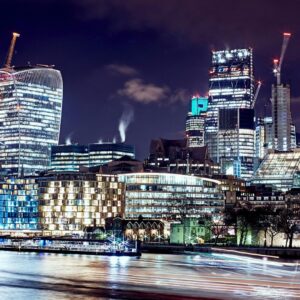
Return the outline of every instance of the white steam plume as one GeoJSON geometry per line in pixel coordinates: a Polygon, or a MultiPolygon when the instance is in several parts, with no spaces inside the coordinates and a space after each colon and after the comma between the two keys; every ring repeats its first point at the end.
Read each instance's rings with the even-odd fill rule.
{"type": "Polygon", "coordinates": [[[67,145],[71,145],[72,143],[72,138],[73,132],[72,132],[70,133],[69,133],[65,140],[65,144],[67,145]]]}
{"type": "Polygon", "coordinates": [[[119,131],[121,139],[121,142],[125,142],[126,138],[126,132],[129,125],[133,120],[134,116],[134,112],[132,108],[130,107],[128,107],[123,111],[122,115],[120,119],[119,126],[119,131]]]}

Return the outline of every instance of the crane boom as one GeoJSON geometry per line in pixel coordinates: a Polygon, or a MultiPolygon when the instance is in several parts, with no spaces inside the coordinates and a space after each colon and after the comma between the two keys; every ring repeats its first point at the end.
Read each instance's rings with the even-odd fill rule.
{"type": "Polygon", "coordinates": [[[16,42],[16,40],[20,35],[19,33],[13,32],[13,35],[10,45],[7,57],[4,67],[4,68],[8,68],[7,69],[11,68],[11,64],[13,55],[16,42]]]}
{"type": "Polygon", "coordinates": [[[257,86],[253,101],[252,106],[252,108],[254,108],[256,101],[258,97],[259,93],[262,83],[261,81],[258,81],[258,86],[257,86]]]}
{"type": "Polygon", "coordinates": [[[289,42],[290,36],[291,38],[291,33],[283,33],[283,41],[281,51],[280,59],[274,59],[274,74],[277,80],[277,85],[281,84],[281,69],[283,61],[285,54],[289,42]]]}

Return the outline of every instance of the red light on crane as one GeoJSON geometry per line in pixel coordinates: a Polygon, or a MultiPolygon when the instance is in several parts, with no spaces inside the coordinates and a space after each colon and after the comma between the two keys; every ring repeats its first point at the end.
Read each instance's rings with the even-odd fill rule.
{"type": "Polygon", "coordinates": [[[283,33],[284,36],[291,36],[291,33],[285,33],[287,32],[283,33]]]}
{"type": "Polygon", "coordinates": [[[278,63],[280,61],[278,59],[274,59],[273,61],[274,63],[278,63]]]}

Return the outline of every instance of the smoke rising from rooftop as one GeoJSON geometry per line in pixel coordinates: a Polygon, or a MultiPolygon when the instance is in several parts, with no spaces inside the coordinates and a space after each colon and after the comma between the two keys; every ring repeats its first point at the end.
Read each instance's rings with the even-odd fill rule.
{"type": "Polygon", "coordinates": [[[133,120],[134,118],[134,112],[132,108],[133,107],[126,107],[121,116],[119,123],[119,131],[121,139],[121,142],[125,142],[126,138],[126,132],[128,127],[133,120]]]}

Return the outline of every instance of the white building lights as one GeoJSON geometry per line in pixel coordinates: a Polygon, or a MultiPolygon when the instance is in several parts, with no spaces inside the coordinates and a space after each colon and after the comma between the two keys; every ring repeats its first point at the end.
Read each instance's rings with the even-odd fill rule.
{"type": "Polygon", "coordinates": [[[126,187],[125,196],[125,216],[128,218],[136,218],[140,215],[146,218],[162,219],[172,221],[180,218],[183,214],[188,217],[201,217],[210,215],[217,220],[222,214],[224,206],[224,200],[220,188],[220,182],[216,180],[194,176],[168,173],[130,173],[128,174],[122,174],[118,175],[118,181],[124,182],[126,187]]]}
{"type": "Polygon", "coordinates": [[[253,90],[254,84],[252,54],[252,49],[234,49],[234,50],[212,51],[212,64],[209,73],[209,81],[210,85],[209,94],[209,102],[205,126],[205,140],[208,145],[209,152],[212,159],[221,164],[223,172],[246,179],[250,179],[253,173],[254,151],[254,116],[251,108],[254,96],[253,90]]]}
{"type": "Polygon", "coordinates": [[[62,102],[63,86],[61,74],[58,70],[46,67],[36,67],[16,70],[0,70],[0,139],[2,147],[0,154],[0,162],[2,169],[9,174],[15,174],[19,175],[24,174],[29,175],[33,174],[37,171],[45,170],[49,166],[50,160],[50,147],[58,143],[61,122],[62,102]]]}

